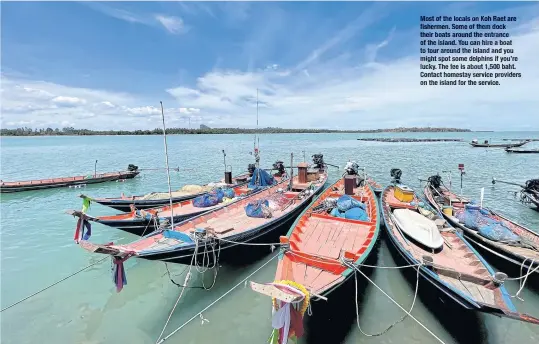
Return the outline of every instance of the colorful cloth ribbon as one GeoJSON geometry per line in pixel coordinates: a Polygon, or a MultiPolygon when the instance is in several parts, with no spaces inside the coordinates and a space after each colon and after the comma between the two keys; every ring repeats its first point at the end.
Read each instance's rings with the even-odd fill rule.
{"type": "Polygon", "coordinates": [[[133,255],[131,253],[126,256],[122,258],[116,256],[112,256],[112,278],[118,292],[120,292],[127,283],[126,275],[124,265],[123,263],[133,255]]]}
{"type": "Polygon", "coordinates": [[[74,237],[75,242],[78,244],[80,240],[87,240],[90,238],[91,234],[91,226],[90,222],[86,220],[85,216],[84,215],[78,219],[75,232],[74,237]],[[85,232],[85,228],[87,229],[86,234],[85,232]]]}

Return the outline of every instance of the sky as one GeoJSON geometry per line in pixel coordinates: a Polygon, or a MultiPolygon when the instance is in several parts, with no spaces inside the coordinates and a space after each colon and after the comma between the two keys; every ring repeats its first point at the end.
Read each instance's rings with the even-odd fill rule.
{"type": "Polygon", "coordinates": [[[203,124],[213,127],[255,128],[258,89],[259,127],[347,129],[367,129],[422,126],[458,127],[476,130],[539,130],[539,4],[527,2],[130,2],[2,2],[1,9],[1,127],[57,128],[70,127],[106,130],[154,129],[161,126],[160,101],[162,101],[168,127],[195,127],[203,124]],[[482,15],[517,16],[518,22],[509,27],[522,78],[502,79],[498,87],[448,86],[419,86],[419,17],[423,15],[482,15]]]}

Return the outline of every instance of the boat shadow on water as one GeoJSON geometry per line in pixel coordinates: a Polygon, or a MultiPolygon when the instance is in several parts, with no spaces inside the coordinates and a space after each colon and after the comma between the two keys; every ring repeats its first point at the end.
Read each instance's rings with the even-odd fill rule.
{"type": "MultiPolygon", "coordinates": [[[[354,274],[350,274],[350,277],[337,289],[330,293],[327,301],[322,300],[311,302],[312,316],[305,315],[305,336],[299,343],[344,343],[346,338],[356,325],[356,320],[355,285],[354,274]]],[[[358,307],[360,311],[360,318],[365,313],[361,311],[365,304],[367,291],[369,284],[362,275],[358,275],[357,297],[358,307]]],[[[364,265],[377,265],[380,248],[381,244],[379,239],[373,249],[365,261],[364,265]]],[[[363,267],[361,270],[365,275],[372,279],[374,268],[363,267]]]]}
{"type": "MultiPolygon", "coordinates": [[[[487,330],[482,320],[477,312],[465,309],[457,305],[434,286],[426,281],[423,277],[420,277],[419,284],[418,298],[428,311],[431,317],[435,318],[451,336],[455,342],[460,343],[480,344],[489,342],[486,334],[487,330]]],[[[389,251],[397,266],[409,265],[391,246],[387,233],[384,228],[382,239],[388,243],[389,251]]],[[[416,285],[417,273],[415,269],[400,269],[400,272],[406,281],[413,287],[416,285]]]]}

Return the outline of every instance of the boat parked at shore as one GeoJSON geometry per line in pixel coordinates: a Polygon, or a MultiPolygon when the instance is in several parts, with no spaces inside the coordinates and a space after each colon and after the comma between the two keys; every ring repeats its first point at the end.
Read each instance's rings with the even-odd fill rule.
{"type": "Polygon", "coordinates": [[[254,291],[272,297],[274,315],[271,323],[276,324],[276,320],[282,317],[290,319],[289,323],[282,323],[281,328],[275,328],[270,339],[270,343],[284,343],[302,336],[302,319],[311,299],[324,299],[352,276],[370,254],[379,236],[380,226],[378,204],[374,191],[368,184],[357,185],[354,176],[344,176],[323,192],[299,217],[292,226],[286,236],[281,237],[282,250],[276,270],[274,282],[263,284],[251,282],[251,287],[254,291]]]}
{"type": "Polygon", "coordinates": [[[26,191],[65,187],[83,185],[100,183],[120,180],[131,179],[135,177],[140,173],[137,166],[130,164],[127,170],[123,171],[102,173],[96,173],[88,175],[82,175],[70,177],[53,178],[47,179],[34,180],[11,182],[0,181],[0,193],[10,193],[26,191]]]}
{"type": "Polygon", "coordinates": [[[381,200],[382,214],[390,241],[407,263],[419,266],[421,276],[433,285],[450,299],[467,309],[515,319],[539,325],[539,319],[531,316],[519,313],[512,302],[509,294],[503,284],[503,280],[508,276],[502,273],[496,273],[474,248],[466,241],[462,235],[444,219],[442,214],[430,206],[416,194],[414,190],[400,183],[401,170],[395,169],[391,173],[394,180],[393,184],[385,188],[381,200]]]}
{"type": "Polygon", "coordinates": [[[513,264],[518,268],[533,269],[539,266],[539,234],[509,219],[495,211],[481,206],[466,198],[454,193],[444,186],[440,175],[430,176],[424,190],[425,196],[429,203],[438,210],[451,225],[462,230],[465,237],[473,244],[500,258],[513,264]]]}

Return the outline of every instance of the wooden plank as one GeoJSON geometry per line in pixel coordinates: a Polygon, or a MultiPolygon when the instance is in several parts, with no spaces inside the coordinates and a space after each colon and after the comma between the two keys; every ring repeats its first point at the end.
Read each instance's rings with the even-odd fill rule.
{"type": "Polygon", "coordinates": [[[295,294],[290,294],[293,292],[288,293],[283,291],[272,285],[255,283],[251,281],[250,284],[252,290],[261,294],[269,296],[288,303],[301,299],[303,296],[295,294]]]}

